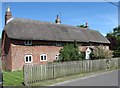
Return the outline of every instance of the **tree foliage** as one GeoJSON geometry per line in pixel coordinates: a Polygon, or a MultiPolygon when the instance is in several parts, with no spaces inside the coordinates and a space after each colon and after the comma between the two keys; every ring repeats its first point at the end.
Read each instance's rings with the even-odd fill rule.
{"type": "Polygon", "coordinates": [[[120,50],[120,25],[112,30],[114,31],[110,33],[108,33],[106,37],[107,37],[111,44],[110,45],[110,49],[113,50],[120,50]]]}
{"type": "Polygon", "coordinates": [[[110,45],[110,49],[114,51],[113,52],[114,57],[120,57],[120,25],[112,30],[114,31],[110,33],[108,33],[106,37],[107,37],[111,44],[110,45]]]}
{"type": "Polygon", "coordinates": [[[73,44],[66,44],[60,51],[60,56],[59,54],[60,60],[61,61],[63,62],[64,61],[73,61],[80,60],[82,56],[79,52],[79,49],[76,42],[73,44]]]}

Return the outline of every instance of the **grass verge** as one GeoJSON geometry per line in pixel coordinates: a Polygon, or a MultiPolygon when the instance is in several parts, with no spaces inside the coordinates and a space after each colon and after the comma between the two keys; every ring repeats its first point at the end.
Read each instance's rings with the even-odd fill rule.
{"type": "Polygon", "coordinates": [[[23,86],[22,81],[23,83],[23,71],[17,71],[11,72],[7,71],[3,71],[3,85],[6,86],[23,86]]]}

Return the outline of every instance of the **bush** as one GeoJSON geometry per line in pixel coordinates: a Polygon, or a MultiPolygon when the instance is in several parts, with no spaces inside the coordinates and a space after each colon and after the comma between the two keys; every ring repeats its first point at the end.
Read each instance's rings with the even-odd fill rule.
{"type": "Polygon", "coordinates": [[[63,49],[60,50],[60,56],[59,54],[60,60],[58,60],[63,62],[64,61],[73,61],[80,60],[82,56],[82,55],[83,54],[79,53],[79,49],[77,45],[78,44],[68,44],[64,46],[63,49]]]}
{"type": "Polygon", "coordinates": [[[113,57],[120,57],[120,50],[114,50],[113,53],[113,57]]]}
{"type": "Polygon", "coordinates": [[[106,49],[105,50],[103,46],[99,46],[95,47],[95,48],[90,55],[91,59],[111,59],[113,55],[112,56],[112,51],[106,49]]]}

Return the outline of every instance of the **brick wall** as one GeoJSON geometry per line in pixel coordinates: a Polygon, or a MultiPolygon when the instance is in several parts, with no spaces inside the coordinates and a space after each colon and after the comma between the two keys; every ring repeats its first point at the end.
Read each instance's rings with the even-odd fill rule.
{"type": "Polygon", "coordinates": [[[2,41],[2,55],[1,53],[2,59],[2,66],[3,70],[11,70],[12,66],[11,55],[11,43],[10,45],[11,39],[7,36],[8,35],[4,32],[2,36],[3,36],[2,41]]]}
{"type": "MultiPolygon", "coordinates": [[[[24,60],[25,55],[32,55],[33,57],[33,62],[31,63],[39,63],[43,64],[40,60],[40,55],[43,54],[47,54],[47,62],[53,62],[51,61],[55,60],[55,56],[60,53],[59,52],[59,50],[63,47],[56,46],[49,45],[51,46],[49,46],[45,45],[47,46],[43,45],[34,45],[35,44],[39,44],[38,41],[34,41],[33,43],[33,46],[18,45],[15,44],[19,43],[21,44],[25,43],[22,41],[20,42],[19,40],[19,42],[16,40],[12,40],[12,44],[11,47],[12,47],[11,51],[12,65],[12,71],[17,70],[18,70],[22,69],[24,64],[25,64],[25,58],[24,60]]],[[[46,63],[45,61],[44,63],[46,63]]]]}
{"type": "MultiPolygon", "coordinates": [[[[9,37],[5,34],[6,37],[2,39],[5,41],[3,41],[4,43],[2,45],[3,49],[2,50],[2,58],[3,64],[5,68],[5,70],[9,70],[13,71],[16,70],[20,70],[22,69],[24,64],[25,64],[25,55],[32,55],[33,57],[33,62],[30,64],[34,63],[37,63],[44,64],[48,62],[53,62],[51,61],[55,60],[55,56],[60,53],[59,52],[59,51],[62,47],[63,46],[58,46],[54,45],[56,44],[56,42],[48,41],[33,41],[31,46],[28,46],[24,45],[24,41],[22,40],[18,40],[7,38],[9,37]],[[42,54],[46,54],[47,56],[47,61],[40,61],[40,55],[42,54]]],[[[81,51],[83,46],[84,47],[88,46],[88,44],[87,44],[82,43],[82,47],[81,44],[80,44],[79,48],[81,51]]]]}

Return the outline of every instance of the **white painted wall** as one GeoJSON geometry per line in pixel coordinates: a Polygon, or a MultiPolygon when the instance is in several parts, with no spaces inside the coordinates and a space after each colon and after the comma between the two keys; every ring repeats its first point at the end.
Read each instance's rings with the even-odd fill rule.
{"type": "Polygon", "coordinates": [[[91,49],[88,47],[85,53],[85,59],[90,59],[90,57],[91,49]]]}

